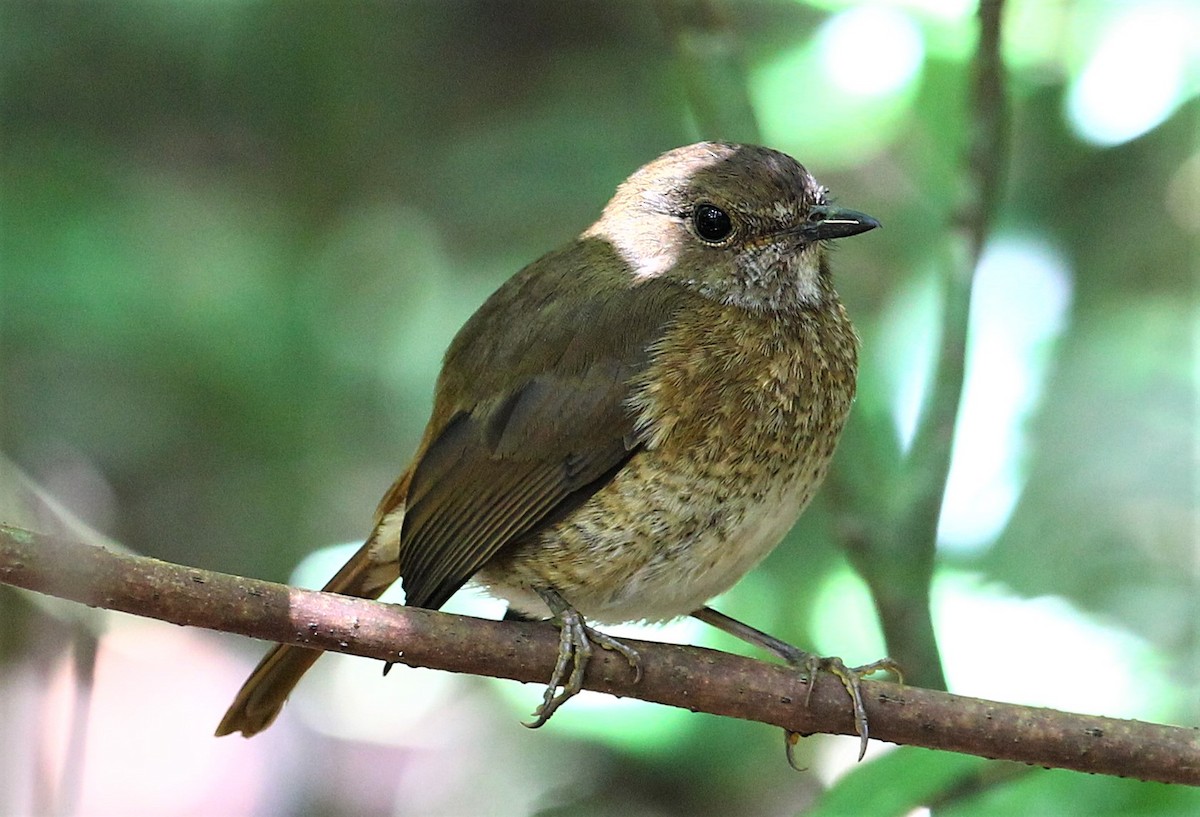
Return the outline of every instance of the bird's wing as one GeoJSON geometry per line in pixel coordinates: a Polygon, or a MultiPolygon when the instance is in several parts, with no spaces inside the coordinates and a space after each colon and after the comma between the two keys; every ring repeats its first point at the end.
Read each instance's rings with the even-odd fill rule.
{"type": "Polygon", "coordinates": [[[636,282],[604,242],[585,240],[534,263],[504,285],[461,330],[447,354],[429,429],[408,488],[400,548],[400,570],[408,604],[436,609],[504,546],[559,520],[607,483],[642,446],[628,402],[631,384],[649,363],[653,344],[688,294],[662,280],[636,282]]]}

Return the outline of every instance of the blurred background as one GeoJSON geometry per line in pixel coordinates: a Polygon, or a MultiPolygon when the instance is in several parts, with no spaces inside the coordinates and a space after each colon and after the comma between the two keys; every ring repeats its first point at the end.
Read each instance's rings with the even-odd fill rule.
{"type": "MultiPolygon", "coordinates": [[[[47,2],[1,1],[0,33],[0,452],[86,525],[141,553],[205,568],[319,587],[366,533],[376,501],[408,461],[427,417],[440,357],[457,328],[504,278],[589,225],[622,178],[664,150],[702,138],[755,139],[800,158],[843,204],[874,214],[886,227],[838,248],[836,283],[864,341],[860,396],[836,466],[840,491],[823,494],[782,546],[716,606],[789,641],[861,663],[885,654],[870,594],[838,545],[848,517],[869,528],[907,497],[893,473],[910,445],[942,333],[941,281],[956,260],[945,239],[962,192],[976,5],[968,0],[869,2],[284,2],[280,0],[47,2]]],[[[965,385],[931,588],[933,621],[950,690],[1000,700],[1191,725],[1200,724],[1196,283],[1200,265],[1200,8],[1190,0],[1009,0],[1002,43],[1010,105],[1008,178],[975,276],[965,385]]],[[[273,729],[251,741],[209,735],[264,644],[39,601],[0,587],[0,813],[152,815],[682,815],[887,814],[1196,814],[1200,798],[1189,789],[994,764],[960,756],[877,745],[855,766],[856,739],[817,736],[798,747],[806,774],[788,770],[777,729],[584,694],[537,733],[521,728],[541,689],[400,667],[384,680],[376,662],[333,656],[320,661],[273,729]]],[[[698,624],[678,623],[645,636],[741,650],[698,624]]],[[[465,590],[449,609],[499,616],[497,605],[465,590]]],[[[0,495],[13,494],[18,472],[6,465],[0,495]]]]}

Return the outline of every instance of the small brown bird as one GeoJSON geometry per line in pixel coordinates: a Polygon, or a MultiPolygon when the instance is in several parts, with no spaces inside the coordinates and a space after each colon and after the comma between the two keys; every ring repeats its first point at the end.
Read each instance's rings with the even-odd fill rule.
{"type": "MultiPolygon", "coordinates": [[[[492,295],[459,332],[446,354],[430,420],[412,463],[383,497],[367,542],[323,589],[373,599],[400,578],[410,605],[436,610],[470,579],[504,600],[518,617],[554,619],[561,628],[560,659],[531,726],[539,726],[580,689],[593,644],[620,651],[640,673],[637,653],[586,625],[695,616],[807,669],[830,668],[850,690],[864,749],[867,730],[858,677],[892,665],[886,661],[851,670],[836,659],[819,659],[705,607],[765,557],[788,532],[824,477],[855,394],[857,337],[830,280],[826,242],[878,227],[870,216],[830,205],[825,189],[793,158],[765,147],[706,142],[672,150],[635,172],[616,192],[597,222],[568,244],[527,266],[492,295]]],[[[268,727],[319,651],[276,645],[251,674],[216,731],[252,735],[268,727]]]]}

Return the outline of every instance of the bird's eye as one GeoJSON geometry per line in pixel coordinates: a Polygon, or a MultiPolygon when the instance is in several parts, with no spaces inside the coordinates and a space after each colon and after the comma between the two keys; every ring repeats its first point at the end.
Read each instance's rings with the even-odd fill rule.
{"type": "Polygon", "coordinates": [[[703,240],[710,243],[719,243],[728,238],[733,231],[733,224],[729,216],[723,209],[711,204],[700,204],[695,208],[692,218],[697,235],[703,240]]]}

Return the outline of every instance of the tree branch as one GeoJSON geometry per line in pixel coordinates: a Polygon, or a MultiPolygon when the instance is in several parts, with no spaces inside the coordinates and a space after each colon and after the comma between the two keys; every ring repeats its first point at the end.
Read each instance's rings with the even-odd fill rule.
{"type": "MultiPolygon", "coordinates": [[[[182,566],[0,525],[0,582],[90,605],[186,625],[430,668],[544,684],[557,653],[558,633],[548,624],[490,621],[300,589],[182,566]]],[[[1196,730],[997,703],[883,682],[865,682],[872,737],[882,740],[1076,770],[1200,786],[1200,739],[1196,730]]],[[[851,711],[844,689],[832,678],[822,677],[806,709],[804,677],[790,668],[700,648],[630,641],[640,651],[645,675],[637,684],[624,658],[600,650],[593,657],[584,686],[597,691],[779,726],[797,732],[854,734],[851,711]]]]}

